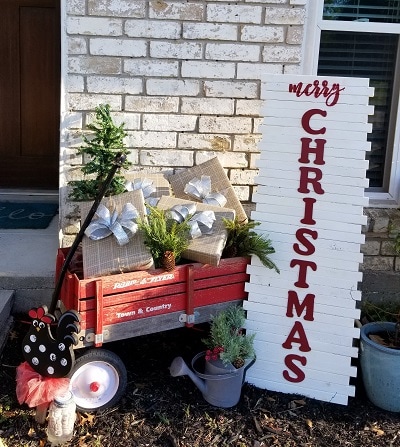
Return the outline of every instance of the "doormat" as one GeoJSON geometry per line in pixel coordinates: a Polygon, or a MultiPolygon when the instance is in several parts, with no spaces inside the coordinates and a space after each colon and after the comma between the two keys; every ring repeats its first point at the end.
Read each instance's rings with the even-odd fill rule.
{"type": "Polygon", "coordinates": [[[42,229],[47,228],[55,214],[58,212],[58,204],[48,203],[34,203],[0,202],[0,229],[42,229]]]}

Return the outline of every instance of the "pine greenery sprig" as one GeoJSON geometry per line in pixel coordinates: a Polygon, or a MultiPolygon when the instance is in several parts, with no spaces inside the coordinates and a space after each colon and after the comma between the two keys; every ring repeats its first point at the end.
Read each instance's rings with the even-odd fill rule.
{"type": "MultiPolygon", "coordinates": [[[[93,132],[92,136],[83,135],[83,139],[86,144],[77,150],[79,154],[89,157],[89,160],[81,169],[84,176],[90,176],[95,178],[86,178],[69,182],[69,184],[72,188],[70,198],[79,201],[95,199],[98,191],[105,180],[114,161],[116,154],[128,155],[130,151],[126,149],[123,139],[127,134],[124,128],[124,123],[118,126],[114,123],[110,114],[110,105],[102,104],[95,108],[95,118],[94,122],[87,125],[87,128],[93,132]]],[[[116,175],[112,180],[110,185],[106,192],[105,196],[116,195],[125,191],[125,178],[121,175],[116,175]]],[[[120,168],[127,169],[132,164],[126,159],[120,168]]]]}
{"type": "Polygon", "coordinates": [[[248,335],[244,333],[243,328],[245,321],[245,314],[244,309],[240,306],[231,306],[211,318],[209,338],[202,340],[210,352],[211,357],[216,354],[225,364],[231,363],[238,368],[244,365],[245,359],[255,358],[255,351],[253,345],[255,334],[248,335]]]}
{"type": "Polygon", "coordinates": [[[273,261],[269,257],[270,254],[275,253],[271,240],[262,235],[255,232],[253,229],[261,223],[255,221],[241,222],[237,219],[233,220],[223,218],[224,224],[228,232],[227,240],[224,251],[224,256],[228,257],[237,256],[248,256],[253,254],[257,256],[265,267],[273,269],[279,274],[279,269],[273,261]]]}
{"type": "Polygon", "coordinates": [[[144,232],[144,241],[150,250],[156,267],[162,267],[162,258],[165,252],[169,251],[174,254],[176,262],[178,262],[183,251],[188,248],[190,240],[190,227],[187,221],[189,217],[180,223],[170,218],[168,210],[162,210],[156,207],[152,207],[148,205],[148,215],[144,218],[142,218],[137,221],[139,228],[144,232]]]}

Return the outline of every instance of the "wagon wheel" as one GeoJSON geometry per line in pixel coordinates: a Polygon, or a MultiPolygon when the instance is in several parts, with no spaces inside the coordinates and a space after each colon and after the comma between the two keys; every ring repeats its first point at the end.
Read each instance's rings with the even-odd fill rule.
{"type": "Polygon", "coordinates": [[[124,393],[127,385],[127,374],[126,369],[122,361],[117,355],[110,351],[102,349],[92,349],[81,356],[77,358],[70,374],[70,388],[76,403],[77,409],[83,411],[96,411],[111,407],[117,403],[124,393]]]}

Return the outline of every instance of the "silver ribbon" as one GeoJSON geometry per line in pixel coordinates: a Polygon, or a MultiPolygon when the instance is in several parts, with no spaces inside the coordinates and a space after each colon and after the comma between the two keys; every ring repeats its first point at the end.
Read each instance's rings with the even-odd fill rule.
{"type": "Polygon", "coordinates": [[[210,176],[202,175],[201,179],[195,178],[188,182],[184,188],[184,192],[190,196],[207,204],[222,207],[226,204],[227,200],[223,194],[217,192],[211,193],[211,180],[210,176]]]}
{"type": "Polygon", "coordinates": [[[134,182],[128,181],[125,182],[125,187],[127,191],[133,191],[141,189],[143,194],[144,199],[147,204],[154,207],[158,204],[159,198],[155,197],[150,197],[152,193],[156,192],[156,187],[154,187],[152,180],[146,178],[142,179],[138,178],[133,181],[134,182]]]}
{"type": "Polygon", "coordinates": [[[171,208],[169,212],[171,218],[179,223],[181,223],[190,216],[191,216],[187,222],[190,227],[190,235],[192,239],[198,238],[204,234],[211,234],[214,221],[216,220],[214,212],[208,210],[200,212],[196,212],[196,204],[188,204],[186,205],[176,205],[171,208]]]}
{"type": "Polygon", "coordinates": [[[135,206],[130,203],[126,203],[123,208],[120,214],[115,210],[111,213],[109,209],[104,205],[100,204],[96,212],[98,218],[90,223],[84,234],[93,240],[101,240],[113,234],[120,246],[126,245],[129,241],[130,236],[134,235],[138,229],[138,225],[133,220],[140,216],[135,206]],[[128,230],[129,234],[124,230],[128,230]]]}

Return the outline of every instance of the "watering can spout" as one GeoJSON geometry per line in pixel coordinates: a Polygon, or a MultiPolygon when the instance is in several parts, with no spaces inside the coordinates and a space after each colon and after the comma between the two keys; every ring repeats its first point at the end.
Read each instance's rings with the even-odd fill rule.
{"type": "Polygon", "coordinates": [[[171,376],[175,377],[184,375],[188,375],[201,392],[204,393],[206,392],[206,382],[198,377],[186,364],[182,357],[176,357],[172,362],[169,368],[171,376]]]}

